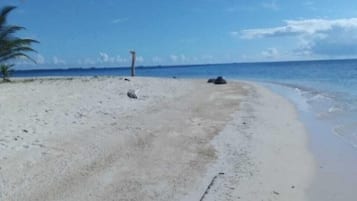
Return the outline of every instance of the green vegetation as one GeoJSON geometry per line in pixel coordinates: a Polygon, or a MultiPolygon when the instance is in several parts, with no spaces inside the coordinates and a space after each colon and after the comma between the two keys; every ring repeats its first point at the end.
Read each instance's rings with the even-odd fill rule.
{"type": "Polygon", "coordinates": [[[2,64],[0,64],[0,71],[2,78],[4,82],[10,82],[9,77],[10,77],[11,69],[12,65],[2,64]]]}
{"type": "Polygon", "coordinates": [[[1,9],[0,14],[0,70],[2,77],[4,81],[9,81],[10,70],[13,65],[9,63],[14,60],[19,59],[27,59],[35,63],[37,63],[26,53],[31,52],[37,52],[30,47],[34,43],[39,43],[36,40],[16,37],[15,35],[18,31],[26,29],[24,27],[13,25],[9,25],[7,22],[8,14],[17,7],[11,6],[6,6],[1,9]]]}

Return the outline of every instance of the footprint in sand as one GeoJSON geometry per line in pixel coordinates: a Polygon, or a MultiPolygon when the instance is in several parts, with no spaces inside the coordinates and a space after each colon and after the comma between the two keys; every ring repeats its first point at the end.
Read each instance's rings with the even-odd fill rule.
{"type": "Polygon", "coordinates": [[[0,143],[0,145],[6,148],[8,147],[8,145],[4,143],[0,143]]]}
{"type": "Polygon", "coordinates": [[[19,136],[17,136],[13,138],[15,140],[13,141],[23,140],[23,137],[19,136]]]}
{"type": "Polygon", "coordinates": [[[39,146],[41,148],[45,148],[45,145],[37,143],[32,143],[32,145],[37,146],[39,146]]]}

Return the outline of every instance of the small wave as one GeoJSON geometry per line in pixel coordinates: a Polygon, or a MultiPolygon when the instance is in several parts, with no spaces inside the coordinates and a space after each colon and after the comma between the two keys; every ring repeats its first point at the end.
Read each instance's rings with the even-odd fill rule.
{"type": "Polygon", "coordinates": [[[316,88],[310,87],[305,86],[297,84],[284,83],[280,82],[272,81],[269,83],[276,84],[290,88],[291,88],[300,95],[307,98],[307,102],[325,101],[332,102],[334,98],[333,94],[329,94],[329,93],[318,90],[316,88]]]}
{"type": "Polygon", "coordinates": [[[281,85],[287,87],[292,88],[296,91],[301,92],[302,94],[306,92],[317,93],[316,89],[312,88],[313,87],[308,87],[297,84],[288,83],[275,81],[266,81],[273,84],[281,85]]]}
{"type": "Polygon", "coordinates": [[[310,98],[309,100],[312,101],[328,100],[329,100],[330,102],[331,98],[321,93],[317,93],[319,94],[315,94],[311,97],[310,98]]]}
{"type": "Polygon", "coordinates": [[[293,89],[297,92],[297,93],[302,94],[302,91],[298,88],[293,89]]]}

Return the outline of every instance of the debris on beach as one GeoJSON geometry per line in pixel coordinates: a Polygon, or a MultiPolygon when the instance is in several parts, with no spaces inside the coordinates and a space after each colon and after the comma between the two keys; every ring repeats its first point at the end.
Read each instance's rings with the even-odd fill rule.
{"type": "Polygon", "coordinates": [[[214,83],[216,79],[215,78],[212,78],[208,79],[207,83],[214,83]]]}
{"type": "Polygon", "coordinates": [[[215,85],[220,84],[227,84],[227,82],[224,78],[223,80],[223,77],[220,76],[218,77],[217,78],[214,82],[214,84],[217,84],[215,85]]]}
{"type": "Polygon", "coordinates": [[[136,99],[138,98],[135,90],[131,89],[127,92],[127,95],[129,98],[136,99]]]}
{"type": "Polygon", "coordinates": [[[224,80],[222,76],[218,76],[217,78],[212,78],[208,79],[207,83],[213,83],[217,85],[222,84],[227,84],[227,81],[225,79],[224,80]]]}
{"type": "Polygon", "coordinates": [[[206,189],[202,196],[201,195],[200,201],[203,201],[205,197],[209,192],[211,188],[214,184],[214,183],[218,176],[223,175],[225,174],[223,172],[219,172],[221,173],[217,173],[219,174],[214,176],[209,184],[206,189]]]}
{"type": "Polygon", "coordinates": [[[280,195],[280,193],[276,191],[273,191],[273,194],[278,195],[280,195]]]}

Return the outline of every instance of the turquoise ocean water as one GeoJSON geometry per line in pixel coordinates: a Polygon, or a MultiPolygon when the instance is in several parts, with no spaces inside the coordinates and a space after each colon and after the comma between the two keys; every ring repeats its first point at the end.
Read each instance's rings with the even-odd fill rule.
{"type": "MultiPolygon", "coordinates": [[[[218,76],[224,76],[228,81],[236,79],[259,82],[285,97],[295,105],[300,115],[301,120],[309,132],[309,148],[315,156],[317,169],[316,176],[311,188],[307,192],[311,200],[318,201],[353,201],[356,197],[355,189],[357,185],[357,60],[332,60],[328,61],[314,61],[259,63],[218,64],[212,65],[141,67],[137,68],[137,76],[189,78],[202,78],[206,79],[218,76]]],[[[60,76],[130,76],[130,68],[104,68],[98,69],[92,68],[88,69],[36,70],[14,71],[13,77],[60,76]]]]}

